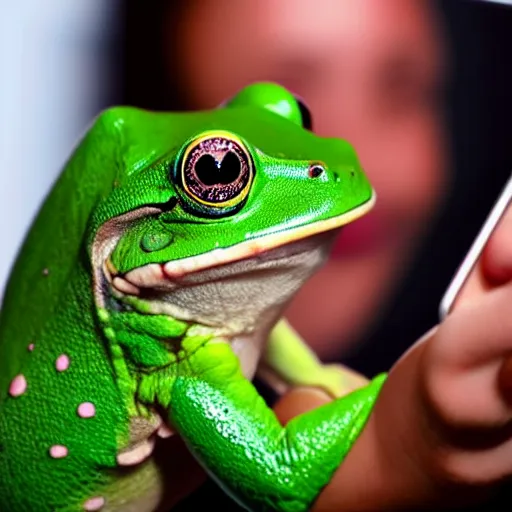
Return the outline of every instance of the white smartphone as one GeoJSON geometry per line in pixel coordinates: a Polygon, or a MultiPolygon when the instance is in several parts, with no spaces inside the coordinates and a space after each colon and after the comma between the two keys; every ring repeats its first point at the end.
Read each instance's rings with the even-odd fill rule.
{"type": "Polygon", "coordinates": [[[440,321],[443,321],[451,311],[456,299],[476,264],[487,242],[512,201],[512,175],[508,181],[474,241],[471,247],[447,289],[440,303],[439,312],[440,321]]]}

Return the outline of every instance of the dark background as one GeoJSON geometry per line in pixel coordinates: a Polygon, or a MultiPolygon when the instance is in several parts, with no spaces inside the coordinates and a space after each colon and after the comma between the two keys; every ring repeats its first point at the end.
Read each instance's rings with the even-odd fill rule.
{"type": "MultiPolygon", "coordinates": [[[[387,370],[412,343],[438,321],[439,302],[451,278],[512,170],[512,7],[503,5],[466,0],[445,0],[438,3],[447,28],[449,39],[453,77],[446,100],[448,124],[451,138],[452,162],[455,179],[451,197],[432,229],[405,284],[388,306],[382,322],[344,362],[368,375],[387,370]]],[[[112,46],[113,69],[117,70],[112,91],[112,103],[122,103],[156,110],[169,109],[187,109],[177,83],[170,83],[162,65],[170,55],[164,55],[161,40],[164,31],[173,31],[172,25],[158,25],[169,5],[169,1],[141,2],[137,0],[127,0],[123,7],[124,22],[120,38],[112,46]]],[[[201,506],[199,501],[206,499],[223,510],[237,510],[215,487],[210,485],[181,505],[180,510],[192,510],[201,506]]],[[[173,2],[172,8],[177,10],[175,20],[179,19],[180,2],[173,2]]],[[[484,510],[499,510],[497,504],[488,504],[484,510]]],[[[179,40],[175,46],[174,51],[179,52],[179,40]]]]}

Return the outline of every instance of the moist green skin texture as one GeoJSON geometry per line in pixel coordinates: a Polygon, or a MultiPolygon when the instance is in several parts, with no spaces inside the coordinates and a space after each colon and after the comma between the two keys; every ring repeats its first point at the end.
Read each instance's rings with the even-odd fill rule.
{"type": "Polygon", "coordinates": [[[150,207],[150,213],[123,224],[112,224],[118,235],[110,261],[121,274],[147,265],[203,255],[212,251],[340,216],[368,202],[373,193],[350,144],[340,140],[323,139],[302,128],[299,109],[290,93],[269,83],[246,88],[225,107],[197,113],[153,113],[125,107],[113,108],[100,115],[79,143],[35,219],[13,269],[0,314],[0,500],[2,510],[13,512],[39,511],[124,510],[127,503],[142,499],[142,489],[136,467],[128,472],[118,467],[116,455],[130,444],[130,417],[148,417],[156,407],[211,475],[233,498],[251,510],[307,511],[344,458],[364,426],[385,377],[381,375],[364,388],[300,416],[283,428],[244,374],[230,343],[229,331],[203,324],[197,317],[186,319],[155,313],[150,299],[120,296],[100,287],[93,248],[100,232],[109,222],[131,212],[150,207]],[[222,130],[240,137],[254,160],[255,176],[246,200],[234,211],[224,217],[195,209],[178,184],[180,154],[189,141],[211,130],[222,130]],[[310,162],[321,162],[326,171],[314,180],[307,174],[310,162]]]}

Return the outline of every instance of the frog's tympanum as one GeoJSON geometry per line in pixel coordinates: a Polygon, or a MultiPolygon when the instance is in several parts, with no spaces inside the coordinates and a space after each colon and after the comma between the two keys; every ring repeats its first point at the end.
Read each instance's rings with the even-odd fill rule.
{"type": "Polygon", "coordinates": [[[375,196],[352,147],[346,141],[318,137],[311,131],[308,110],[290,92],[272,83],[251,84],[215,110],[186,113],[157,113],[126,107],[111,108],[100,115],[78,145],[36,217],[15,264],[5,294],[0,320],[0,510],[7,512],[54,512],[59,511],[148,512],[160,509],[166,488],[165,465],[181,465],[170,453],[164,462],[158,452],[170,436],[180,436],[209,475],[234,499],[250,511],[307,511],[351,448],[366,423],[385,376],[352,393],[343,393],[343,374],[321,364],[282,318],[283,311],[298,289],[327,258],[331,242],[340,228],[371,210],[375,196]],[[284,382],[321,386],[338,399],[282,425],[251,383],[262,364],[284,382]]]}

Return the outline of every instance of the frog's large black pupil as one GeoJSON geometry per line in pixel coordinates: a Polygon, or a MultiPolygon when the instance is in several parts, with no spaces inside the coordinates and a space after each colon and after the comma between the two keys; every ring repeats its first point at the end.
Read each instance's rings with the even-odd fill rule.
{"type": "Polygon", "coordinates": [[[312,123],[313,125],[312,116],[310,110],[302,100],[298,98],[296,98],[299,109],[301,114],[302,124],[302,125],[304,129],[312,131],[313,128],[312,123]]]}
{"type": "Polygon", "coordinates": [[[218,183],[218,172],[217,163],[215,159],[212,155],[208,154],[203,154],[197,161],[195,165],[195,170],[197,177],[203,184],[208,186],[212,186],[218,183]]]}
{"type": "Polygon", "coordinates": [[[220,179],[220,183],[226,185],[231,183],[235,181],[239,178],[241,171],[241,164],[238,156],[232,151],[227,152],[222,161],[220,167],[221,174],[220,179]]]}
{"type": "Polygon", "coordinates": [[[235,181],[239,178],[241,171],[241,163],[238,156],[229,150],[220,163],[210,154],[203,154],[197,161],[195,165],[195,172],[198,179],[206,186],[223,185],[227,185],[235,181]]]}

